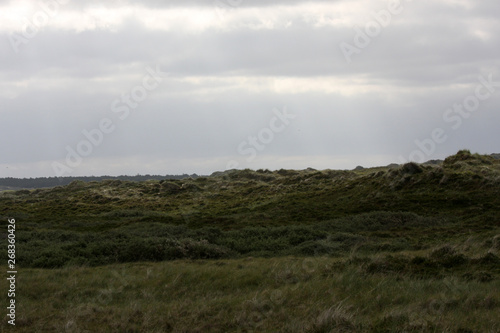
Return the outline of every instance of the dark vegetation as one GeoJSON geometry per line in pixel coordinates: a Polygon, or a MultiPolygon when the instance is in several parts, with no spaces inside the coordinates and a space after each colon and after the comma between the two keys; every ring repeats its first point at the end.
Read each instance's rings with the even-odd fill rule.
{"type": "Polygon", "coordinates": [[[465,150],[442,161],[375,168],[357,168],[353,171],[315,170],[232,170],[205,177],[135,181],[112,179],[88,182],[76,180],[65,186],[41,189],[0,192],[0,216],[5,238],[7,218],[16,218],[17,264],[22,273],[19,280],[19,316],[16,329],[25,332],[320,332],[499,332],[500,285],[500,160],[492,156],[473,154],[465,150]]]}
{"type": "MultiPolygon", "coordinates": [[[[194,174],[190,175],[186,174],[181,175],[168,175],[164,176],[160,175],[144,175],[128,176],[124,175],[120,176],[89,176],[75,177],[71,176],[63,177],[50,177],[28,178],[14,178],[10,177],[0,178],[0,190],[32,189],[41,188],[48,188],[58,186],[64,186],[69,184],[74,181],[92,182],[94,181],[115,180],[141,182],[151,180],[160,180],[173,179],[177,180],[189,178],[195,179],[201,176],[194,174]]],[[[425,164],[438,165],[442,164],[443,160],[432,160],[425,163],[425,164]]],[[[496,159],[500,159],[500,154],[491,154],[490,156],[496,159]]],[[[386,167],[389,168],[397,168],[398,164],[392,164],[386,167]]],[[[367,170],[361,166],[358,166],[355,171],[367,170]]]]}
{"type": "Polygon", "coordinates": [[[185,225],[177,225],[149,222],[131,222],[109,229],[89,231],[84,228],[78,232],[63,230],[39,230],[35,228],[19,231],[19,258],[24,267],[54,268],[69,265],[100,265],[124,262],[145,261],[158,261],[180,259],[208,259],[235,258],[243,256],[261,256],[265,257],[290,255],[309,256],[320,255],[343,256],[353,251],[360,253],[371,253],[381,251],[394,252],[404,250],[417,250],[431,246],[414,237],[392,235],[388,232],[426,227],[435,230],[453,225],[443,220],[431,218],[424,218],[412,213],[400,213],[378,212],[307,225],[277,226],[267,228],[247,226],[239,229],[226,230],[216,227],[189,228],[185,225]]]}
{"type": "Polygon", "coordinates": [[[473,231],[487,242],[498,230],[500,223],[500,162],[489,156],[475,155],[462,151],[437,166],[409,163],[396,168],[379,168],[354,171],[279,170],[274,172],[263,170],[230,171],[207,177],[138,182],[115,180],[92,182],[74,181],[67,186],[32,190],[4,191],[0,196],[0,214],[16,218],[23,224],[17,235],[20,243],[19,262],[25,267],[53,268],[68,265],[101,265],[113,263],[141,261],[160,261],[186,258],[197,259],[237,258],[243,256],[331,255],[342,256],[353,251],[364,253],[411,251],[426,249],[442,242],[463,240],[473,231]]]}
{"type": "Polygon", "coordinates": [[[184,174],[182,175],[169,175],[165,176],[157,175],[115,176],[91,176],[75,177],[71,176],[65,177],[50,177],[28,178],[11,178],[13,177],[0,178],[0,190],[25,189],[46,188],[58,186],[64,186],[69,184],[74,181],[81,181],[85,182],[109,180],[135,181],[137,182],[141,181],[154,180],[173,179],[194,178],[199,177],[195,174],[191,175],[184,174]]]}

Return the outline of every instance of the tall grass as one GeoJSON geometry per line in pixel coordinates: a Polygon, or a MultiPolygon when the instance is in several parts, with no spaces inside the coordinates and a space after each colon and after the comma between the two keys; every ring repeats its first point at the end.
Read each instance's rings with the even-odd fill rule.
{"type": "Polygon", "coordinates": [[[24,269],[19,275],[18,316],[16,330],[20,332],[399,332],[407,331],[422,332],[494,332],[499,330],[498,312],[500,308],[499,280],[484,282],[448,275],[441,278],[421,278],[406,274],[368,273],[362,263],[336,258],[310,258],[315,264],[307,263],[304,258],[284,257],[265,259],[251,258],[232,260],[209,260],[124,264],[90,268],[66,268],[50,270],[24,269]]]}

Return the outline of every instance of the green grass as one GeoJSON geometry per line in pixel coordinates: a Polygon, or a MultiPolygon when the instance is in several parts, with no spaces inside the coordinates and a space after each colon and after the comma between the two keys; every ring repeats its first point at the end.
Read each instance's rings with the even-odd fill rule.
{"type": "MultiPolygon", "coordinates": [[[[437,165],[406,164],[397,168],[376,168],[351,171],[282,170],[232,171],[195,179],[137,182],[124,181],[74,182],[67,186],[45,189],[0,192],[0,224],[6,231],[7,217],[16,219],[16,241],[18,274],[16,331],[26,332],[499,332],[500,297],[500,160],[462,151],[437,165]]],[[[0,331],[9,331],[5,320],[0,326],[0,331]]],[[[4,279],[1,288],[8,290],[4,279]]]]}
{"type": "MultiPolygon", "coordinates": [[[[119,213],[123,222],[106,222],[106,227],[96,232],[96,228],[105,224],[70,222],[73,231],[55,228],[38,228],[23,225],[17,234],[19,244],[18,257],[24,267],[47,268],[55,268],[70,265],[83,265],[92,266],[126,262],[149,261],[159,261],[179,259],[202,259],[239,258],[247,256],[260,256],[265,257],[295,255],[307,256],[316,255],[344,256],[354,250],[368,254],[373,254],[381,251],[394,252],[405,250],[416,250],[431,247],[439,237],[449,239],[448,233],[455,232],[462,227],[456,221],[439,218],[422,217],[412,213],[372,212],[313,224],[266,227],[249,227],[227,230],[216,227],[190,228],[186,225],[177,225],[166,223],[138,221],[126,221],[129,216],[143,216],[134,211],[130,214],[119,213]],[[431,239],[422,238],[423,233],[434,233],[431,239]]],[[[489,237],[492,231],[481,231],[481,237],[489,237]]]]}
{"type": "Polygon", "coordinates": [[[18,316],[16,330],[23,332],[278,332],[400,332],[404,331],[425,332],[493,332],[500,330],[500,324],[497,317],[500,307],[499,280],[485,281],[464,278],[448,272],[439,278],[424,278],[401,272],[394,274],[387,271],[369,272],[367,265],[378,258],[336,258],[314,257],[306,258],[284,257],[280,258],[249,258],[234,260],[220,260],[176,261],[157,263],[122,264],[91,268],[77,267],[50,270],[24,269],[19,274],[18,316]]]}
{"type": "Polygon", "coordinates": [[[295,224],[307,224],[375,211],[410,212],[425,216],[476,218],[486,213],[500,213],[500,161],[486,156],[478,158],[462,153],[448,159],[440,166],[417,166],[410,164],[397,168],[378,168],[359,171],[306,171],[281,170],[276,172],[243,170],[230,172],[206,178],[164,181],[132,182],[123,181],[75,182],[65,187],[0,193],[0,214],[23,218],[27,221],[36,221],[38,226],[75,230],[68,222],[86,224],[89,230],[115,229],[117,222],[121,224],[129,222],[161,222],[177,224],[187,224],[191,228],[214,226],[225,229],[261,226],[265,227],[295,224]]]}

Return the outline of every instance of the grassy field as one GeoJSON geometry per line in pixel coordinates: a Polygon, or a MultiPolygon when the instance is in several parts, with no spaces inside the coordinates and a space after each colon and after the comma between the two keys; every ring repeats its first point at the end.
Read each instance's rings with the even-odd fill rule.
{"type": "Polygon", "coordinates": [[[384,256],[341,258],[249,258],[233,260],[209,260],[122,264],[91,268],[73,267],[52,270],[24,269],[19,279],[19,316],[16,329],[27,332],[321,332],[497,332],[500,328],[498,316],[500,308],[500,281],[487,273],[495,264],[498,273],[498,259],[479,259],[475,264],[468,259],[455,270],[453,264],[437,265],[438,278],[424,272],[427,265],[432,266],[432,259],[422,266],[418,261],[429,257],[406,253],[396,260],[384,256]],[[468,276],[474,269],[487,270],[468,276]]]}
{"type": "MultiPolygon", "coordinates": [[[[74,182],[67,186],[47,189],[0,192],[1,223],[6,231],[7,218],[16,218],[17,302],[16,331],[25,332],[500,332],[500,161],[490,157],[462,151],[438,165],[407,164],[403,166],[346,171],[286,170],[229,171],[195,179],[130,182],[124,181],[74,182]]],[[[0,326],[1,331],[12,331],[5,319],[0,326]]],[[[3,280],[1,290],[8,290],[7,281],[3,280]]]]}

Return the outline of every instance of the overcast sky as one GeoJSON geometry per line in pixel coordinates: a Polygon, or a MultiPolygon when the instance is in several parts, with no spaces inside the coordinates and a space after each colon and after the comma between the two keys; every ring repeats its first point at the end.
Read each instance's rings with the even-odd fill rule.
{"type": "Polygon", "coordinates": [[[0,177],[209,173],[229,168],[350,169],[358,165],[371,166],[442,158],[464,148],[481,153],[499,153],[500,131],[500,4],[499,0],[383,1],[220,0],[194,1],[74,1],[68,0],[0,1],[0,177]]]}

